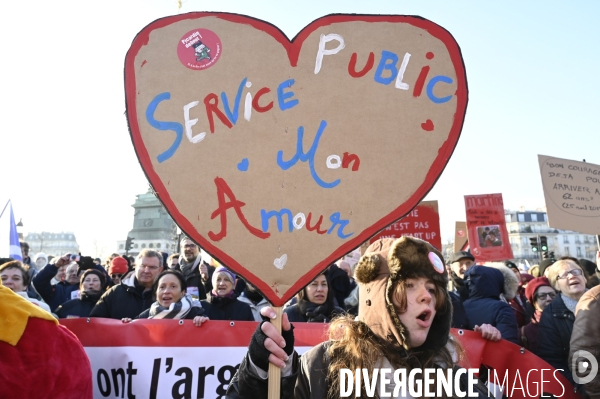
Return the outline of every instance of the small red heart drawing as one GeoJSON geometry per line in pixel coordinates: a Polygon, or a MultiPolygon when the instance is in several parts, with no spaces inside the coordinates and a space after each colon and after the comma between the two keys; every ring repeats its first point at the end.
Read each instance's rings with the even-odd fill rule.
{"type": "Polygon", "coordinates": [[[247,16],[223,13],[189,13],[158,19],[147,26],[135,37],[125,59],[125,87],[127,115],[133,145],[141,165],[158,198],[183,232],[213,257],[255,286],[275,306],[281,306],[326,268],[411,211],[431,189],[446,166],[459,140],[468,101],[467,81],[460,48],[450,33],[438,25],[421,17],[393,15],[329,15],[312,22],[290,40],[275,25],[247,16]],[[423,134],[419,126],[432,134],[423,134]]]}
{"type": "Polygon", "coordinates": [[[434,126],[433,122],[429,119],[427,119],[426,122],[422,123],[421,126],[423,130],[428,131],[432,131],[434,130],[434,126]]]}

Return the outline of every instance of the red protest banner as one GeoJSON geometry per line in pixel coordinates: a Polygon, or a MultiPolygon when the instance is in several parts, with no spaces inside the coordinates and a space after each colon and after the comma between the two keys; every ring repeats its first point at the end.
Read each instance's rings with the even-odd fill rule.
{"type": "Polygon", "coordinates": [[[411,212],[401,219],[386,228],[373,237],[370,241],[371,243],[380,238],[398,238],[404,236],[412,236],[427,241],[439,250],[442,248],[438,207],[438,201],[423,201],[414,208],[411,212]]]}
{"type": "Polygon", "coordinates": [[[469,246],[478,263],[490,261],[501,261],[514,258],[509,241],[508,234],[506,227],[502,194],[488,194],[484,195],[465,196],[465,203],[469,246]]]}
{"type": "MultiPolygon", "coordinates": [[[[61,319],[60,323],[73,332],[81,342],[91,362],[94,397],[121,398],[127,392],[136,397],[153,399],[174,397],[174,393],[184,396],[180,391],[188,392],[188,397],[211,398],[224,396],[229,382],[246,353],[248,345],[258,323],[233,321],[209,321],[200,327],[195,327],[191,320],[163,320],[141,319],[127,324],[118,320],[95,318],[61,319]]],[[[453,329],[452,334],[464,347],[466,357],[459,364],[465,368],[478,368],[482,365],[491,370],[486,377],[507,396],[516,399],[538,397],[544,392],[547,398],[550,394],[563,399],[580,399],[564,376],[538,357],[514,344],[504,340],[494,342],[482,339],[481,334],[470,331],[453,329]]],[[[327,338],[328,323],[294,323],[295,348],[300,355],[327,338]]]]}

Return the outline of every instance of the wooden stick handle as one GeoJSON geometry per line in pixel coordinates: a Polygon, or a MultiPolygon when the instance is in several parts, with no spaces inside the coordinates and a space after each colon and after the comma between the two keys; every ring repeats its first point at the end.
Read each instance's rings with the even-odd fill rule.
{"type": "MultiPolygon", "coordinates": [[[[268,380],[268,399],[280,399],[281,381],[281,369],[273,364],[269,363],[268,380]]],[[[282,307],[273,307],[273,309],[276,314],[276,318],[270,322],[275,326],[280,335],[282,330],[282,307]]]]}

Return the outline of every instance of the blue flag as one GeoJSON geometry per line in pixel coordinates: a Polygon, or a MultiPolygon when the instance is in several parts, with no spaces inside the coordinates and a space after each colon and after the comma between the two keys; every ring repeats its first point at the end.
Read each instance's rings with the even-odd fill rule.
{"type": "Polygon", "coordinates": [[[9,236],[10,242],[9,256],[14,259],[22,261],[22,254],[19,241],[16,225],[12,208],[12,204],[11,203],[10,214],[10,232],[9,236]]]}

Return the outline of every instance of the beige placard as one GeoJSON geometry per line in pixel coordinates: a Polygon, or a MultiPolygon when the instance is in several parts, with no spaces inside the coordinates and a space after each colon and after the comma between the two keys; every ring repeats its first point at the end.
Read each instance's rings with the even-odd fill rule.
{"type": "Polygon", "coordinates": [[[455,231],[454,248],[454,252],[462,251],[464,247],[468,240],[468,235],[467,226],[466,222],[458,222],[458,220],[455,224],[455,231]]]}
{"type": "Polygon", "coordinates": [[[325,17],[310,24],[290,43],[278,29],[264,22],[235,14],[193,13],[157,20],[137,35],[126,58],[126,91],[129,123],[134,146],[144,170],[161,201],[182,230],[218,260],[249,280],[275,304],[282,304],[323,269],[408,212],[427,194],[444,168],[457,143],[464,118],[468,92],[460,50],[449,32],[431,22],[417,17],[336,15],[325,17]]]}
{"type": "Polygon", "coordinates": [[[538,155],[539,164],[547,211],[549,227],[574,231],[582,233],[595,235],[600,234],[600,165],[542,155],[538,155]]]}

